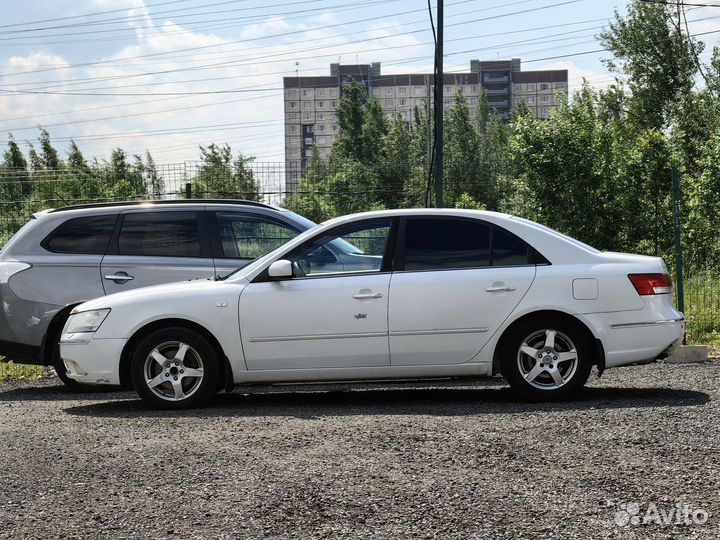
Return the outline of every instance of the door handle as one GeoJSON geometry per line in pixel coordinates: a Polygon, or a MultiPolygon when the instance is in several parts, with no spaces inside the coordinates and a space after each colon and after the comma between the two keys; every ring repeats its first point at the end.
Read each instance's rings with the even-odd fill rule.
{"type": "Polygon", "coordinates": [[[502,285],[504,286],[494,286],[486,287],[485,290],[487,292],[510,292],[515,290],[515,286],[506,286],[502,285]]]}
{"type": "Polygon", "coordinates": [[[361,300],[362,299],[375,299],[382,298],[384,294],[380,293],[358,293],[353,295],[353,298],[361,300]]]}
{"type": "Polygon", "coordinates": [[[126,274],[115,273],[117,274],[107,275],[105,275],[104,278],[105,279],[116,281],[130,281],[134,279],[134,277],[126,274]]]}

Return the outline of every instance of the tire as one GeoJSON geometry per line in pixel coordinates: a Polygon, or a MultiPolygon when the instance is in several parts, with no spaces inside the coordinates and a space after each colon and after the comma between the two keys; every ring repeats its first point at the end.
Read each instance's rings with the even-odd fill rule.
{"type": "Polygon", "coordinates": [[[143,339],[134,350],[130,368],[133,384],[140,397],[147,403],[156,408],[167,409],[185,409],[199,407],[206,403],[217,391],[218,381],[221,377],[219,357],[211,343],[204,337],[195,331],[181,327],[172,327],[155,331],[143,339]]]}
{"type": "Polygon", "coordinates": [[[505,338],[500,352],[501,372],[515,393],[522,398],[539,401],[565,400],[575,396],[586,383],[596,356],[586,330],[577,322],[563,318],[554,318],[531,319],[519,325],[505,338]]]}
{"type": "Polygon", "coordinates": [[[69,391],[76,393],[88,393],[100,391],[101,387],[94,385],[82,383],[69,378],[67,375],[67,371],[59,351],[59,336],[53,346],[52,355],[52,365],[58,377],[69,391]]]}

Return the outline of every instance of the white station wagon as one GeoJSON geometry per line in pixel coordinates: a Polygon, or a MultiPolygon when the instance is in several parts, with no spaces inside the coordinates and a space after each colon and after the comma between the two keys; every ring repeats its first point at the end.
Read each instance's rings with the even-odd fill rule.
{"type": "Polygon", "coordinates": [[[271,383],[490,376],[500,372],[520,396],[531,399],[559,399],[573,396],[585,383],[594,365],[600,373],[606,368],[650,361],[669,355],[680,343],[684,332],[684,316],[673,308],[670,277],[661,258],[602,252],[536,223],[505,214],[467,210],[425,209],[365,213],[338,218],[306,231],[274,251],[219,281],[204,280],[149,287],[103,297],[77,306],[64,327],[60,351],[70,377],[81,382],[133,387],[145,401],[162,408],[184,408],[202,405],[217,391],[248,383],[271,383]]]}

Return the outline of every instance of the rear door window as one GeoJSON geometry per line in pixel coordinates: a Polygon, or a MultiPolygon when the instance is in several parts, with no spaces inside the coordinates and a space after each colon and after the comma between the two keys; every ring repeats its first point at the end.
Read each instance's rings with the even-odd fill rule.
{"type": "Polygon", "coordinates": [[[404,250],[404,271],[440,270],[485,267],[490,265],[490,227],[483,223],[474,221],[453,219],[438,219],[410,218],[406,223],[404,250]]]}
{"type": "Polygon", "coordinates": [[[493,229],[492,256],[492,266],[517,266],[533,264],[532,251],[526,243],[519,239],[505,232],[498,229],[493,229]]]}
{"type": "Polygon", "coordinates": [[[54,230],[41,244],[46,250],[55,253],[105,255],[118,215],[103,215],[69,219],[54,230]]]}
{"type": "Polygon", "coordinates": [[[150,212],[146,213],[131,213],[124,216],[118,239],[118,254],[129,256],[174,257],[201,257],[200,221],[198,212],[150,212]]]}

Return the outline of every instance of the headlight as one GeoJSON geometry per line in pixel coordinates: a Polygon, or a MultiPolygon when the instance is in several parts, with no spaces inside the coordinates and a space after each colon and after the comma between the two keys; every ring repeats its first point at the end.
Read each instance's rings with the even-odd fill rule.
{"type": "Polygon", "coordinates": [[[110,312],[109,308],[107,309],[85,311],[71,314],[64,327],[61,338],[61,343],[86,343],[92,338],[92,334],[96,332],[110,312]]]}

